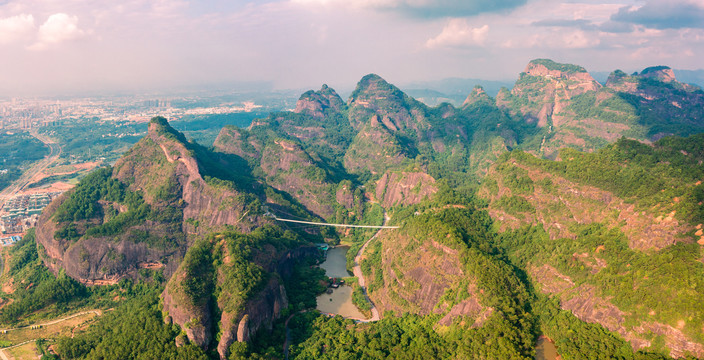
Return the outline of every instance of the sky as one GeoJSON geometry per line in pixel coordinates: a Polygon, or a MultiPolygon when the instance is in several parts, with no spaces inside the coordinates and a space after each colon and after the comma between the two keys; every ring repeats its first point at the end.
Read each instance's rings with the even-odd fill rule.
{"type": "Polygon", "coordinates": [[[324,83],[336,88],[351,88],[367,73],[376,73],[394,84],[447,78],[471,78],[514,81],[531,59],[542,58],[581,65],[590,71],[638,71],[655,64],[690,70],[704,68],[704,0],[277,0],[261,1],[219,0],[0,0],[0,96],[35,96],[69,94],[76,92],[135,92],[223,84],[265,82],[277,89],[318,88],[324,83]]]}

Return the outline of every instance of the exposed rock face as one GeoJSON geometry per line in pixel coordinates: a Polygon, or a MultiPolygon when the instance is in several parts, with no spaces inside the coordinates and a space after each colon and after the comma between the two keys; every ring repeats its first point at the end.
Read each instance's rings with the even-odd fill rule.
{"type": "Polygon", "coordinates": [[[429,125],[425,119],[424,106],[415,100],[409,97],[396,87],[388,83],[377,75],[371,74],[362,78],[348,101],[350,124],[358,130],[364,127],[370,117],[377,115],[379,120],[391,131],[416,131],[429,125]]]}
{"type": "Polygon", "coordinates": [[[437,192],[437,188],[435,185],[435,179],[426,173],[418,172],[402,172],[400,173],[385,173],[376,184],[376,197],[385,208],[389,208],[398,205],[409,205],[417,203],[437,192]]]}
{"type": "MultiPolygon", "coordinates": [[[[285,289],[281,281],[291,275],[295,262],[302,257],[317,255],[318,251],[316,247],[302,247],[279,253],[268,244],[261,254],[255,256],[255,258],[270,275],[265,286],[246,300],[243,304],[234,306],[231,301],[240,294],[221,293],[216,305],[209,302],[194,303],[185,294],[181,285],[187,275],[181,267],[171,280],[162,294],[164,301],[164,311],[168,313],[174,323],[185,329],[189,339],[200,346],[205,347],[212,342],[212,331],[214,322],[220,322],[220,339],[216,347],[221,359],[228,359],[230,345],[235,342],[248,342],[255,333],[261,329],[271,330],[275,320],[279,318],[282,310],[288,307],[288,300],[285,289]],[[214,306],[218,306],[218,311],[214,312],[214,306]],[[218,319],[216,313],[221,314],[218,319]]],[[[219,268],[211,275],[217,278],[217,286],[222,286],[228,281],[243,281],[239,279],[225,279],[223,268],[219,268]]],[[[225,252],[221,266],[231,266],[226,246],[222,248],[225,252]]],[[[216,251],[222,247],[215,247],[216,251]]],[[[226,291],[224,287],[221,291],[226,291]]]]}
{"type": "Polygon", "coordinates": [[[287,140],[279,139],[265,148],[262,155],[261,168],[266,174],[268,183],[279,190],[286,191],[312,212],[324,218],[328,218],[333,215],[334,209],[332,205],[333,196],[333,186],[328,180],[328,175],[311,157],[300,145],[287,140]]]}
{"type": "MultiPolygon", "coordinates": [[[[383,271],[385,287],[371,292],[371,297],[381,313],[388,311],[393,311],[398,313],[409,312],[424,315],[434,313],[440,313],[451,310],[444,306],[436,307],[441,297],[448,288],[456,286],[466,275],[463,270],[457,251],[449,247],[428,239],[418,240],[407,234],[402,229],[395,233],[382,233],[380,237],[383,247],[381,268],[374,271],[383,271]]],[[[454,318],[451,314],[449,319],[454,318]]]]}
{"type": "Polygon", "coordinates": [[[584,68],[574,65],[556,63],[550,60],[542,59],[531,61],[526,67],[524,71],[527,75],[534,76],[538,76],[552,79],[561,80],[564,84],[557,87],[563,87],[566,85],[567,90],[569,90],[572,96],[589,91],[597,91],[602,87],[584,68]]]}
{"type": "MultiPolygon", "coordinates": [[[[102,236],[86,237],[73,241],[54,237],[58,227],[52,217],[56,209],[73,192],[68,192],[48,206],[40,217],[36,230],[36,241],[43,246],[44,252],[42,258],[45,264],[53,273],[58,274],[63,268],[66,274],[87,285],[105,285],[114,284],[124,277],[137,278],[140,263],[161,263],[166,258],[179,258],[183,254],[177,249],[173,248],[165,249],[152,249],[144,243],[135,243],[133,239],[133,232],[168,238],[175,235],[171,233],[172,227],[162,224],[147,221],[142,225],[136,226],[123,233],[114,236],[106,237],[102,236]]],[[[177,262],[166,266],[165,275],[170,276],[176,268],[177,262]]],[[[89,222],[84,221],[76,223],[79,228],[84,227],[89,222]]]]}
{"type": "Polygon", "coordinates": [[[679,82],[670,68],[665,66],[656,66],[644,69],[640,74],[627,75],[619,69],[610,75],[606,85],[607,89],[621,97],[628,99],[641,121],[640,123],[651,127],[647,133],[647,139],[654,141],[664,136],[673,134],[685,135],[681,128],[686,127],[697,129],[691,132],[700,132],[704,127],[704,94],[699,87],[679,82]]]}
{"type": "Polygon", "coordinates": [[[488,94],[484,90],[482,86],[476,86],[468,96],[463,103],[461,107],[466,107],[473,104],[482,102],[487,103],[491,103],[492,101],[488,94]]]}
{"type": "Polygon", "coordinates": [[[354,205],[354,195],[352,189],[351,185],[343,185],[339,187],[336,193],[336,199],[338,203],[342,205],[347,209],[352,209],[354,205]]]}
{"type": "Polygon", "coordinates": [[[344,165],[348,172],[354,173],[369,170],[372,174],[376,174],[384,172],[388,169],[396,167],[407,159],[400,143],[387,127],[381,123],[378,116],[373,115],[369,122],[357,135],[348,149],[344,157],[344,165]]]}
{"type": "Polygon", "coordinates": [[[237,155],[248,160],[259,159],[263,149],[263,145],[260,140],[250,135],[247,130],[242,129],[231,126],[227,126],[223,128],[214,142],[214,147],[222,152],[237,155]]]}
{"type": "Polygon", "coordinates": [[[336,93],[334,89],[330,88],[326,85],[323,85],[320,91],[316,92],[311,90],[302,94],[297,103],[294,112],[299,113],[305,113],[317,118],[323,118],[327,110],[335,111],[339,111],[344,107],[344,103],[340,96],[336,93]]]}
{"type": "MultiPolygon", "coordinates": [[[[157,118],[150,123],[148,135],[127,152],[114,166],[112,176],[128,186],[129,191],[142,193],[146,203],[157,211],[177,208],[184,216],[167,220],[145,220],[113,236],[84,236],[76,240],[61,239],[54,236],[61,225],[55,223],[53,216],[59,205],[74,193],[70,191],[56,201],[43,212],[37,227],[37,240],[46,250],[45,262],[52,271],[57,272],[62,268],[72,277],[87,284],[112,284],[125,277],[137,278],[139,263],[167,263],[165,275],[169,276],[175,271],[179,260],[186,252],[188,235],[202,234],[218,229],[224,225],[233,225],[245,232],[270,220],[249,212],[245,209],[248,205],[243,193],[232,188],[212,186],[206,182],[201,174],[201,165],[196,157],[197,149],[191,147],[182,135],[169,126],[166,120],[157,118]],[[166,245],[151,247],[143,241],[144,237],[165,239],[166,245]]],[[[81,234],[89,227],[103,224],[103,217],[73,222],[81,234]]],[[[103,201],[99,205],[103,207],[113,206],[103,201]]]]}
{"type": "MultiPolygon", "coordinates": [[[[212,335],[213,320],[211,314],[208,303],[197,305],[187,304],[181,299],[176,299],[172,293],[167,289],[162,293],[163,303],[163,308],[171,319],[173,323],[180,325],[182,329],[186,332],[188,339],[195,344],[205,348],[210,342],[212,335]]],[[[184,280],[183,274],[176,274],[179,282],[184,280]]]]}
{"type": "MultiPolygon", "coordinates": [[[[501,221],[503,228],[518,228],[527,223],[532,224],[541,223],[553,239],[576,236],[569,229],[575,224],[588,224],[596,222],[606,223],[610,226],[619,226],[628,238],[630,247],[641,251],[662,249],[685,239],[681,235],[695,228],[674,218],[674,213],[659,214],[659,216],[637,210],[635,206],[607,191],[591,186],[574,183],[562,177],[550,174],[512,161],[512,165],[524,170],[533,183],[549,180],[553,187],[549,191],[539,186],[535,186],[532,193],[520,195],[536,209],[535,213],[519,215],[512,215],[491,204],[489,211],[493,218],[501,221]]],[[[490,170],[489,176],[497,178],[498,192],[490,195],[484,192],[493,202],[504,196],[516,195],[504,182],[508,180],[502,177],[494,170],[490,170]]]]}
{"type": "Polygon", "coordinates": [[[671,82],[676,81],[675,75],[672,69],[666,66],[656,66],[652,67],[649,67],[643,70],[640,74],[641,76],[649,78],[654,78],[660,81],[665,82],[671,82]]]}
{"type": "Polygon", "coordinates": [[[272,278],[266,288],[246,304],[243,312],[234,314],[227,312],[223,313],[221,319],[221,329],[223,330],[217,350],[220,355],[221,359],[227,359],[230,345],[236,341],[243,342],[249,342],[252,336],[261,328],[272,329],[273,323],[279,317],[282,310],[288,307],[288,299],[283,285],[276,279],[272,278]]]}
{"type": "Polygon", "coordinates": [[[588,284],[577,285],[567,276],[562,274],[552,266],[545,264],[539,267],[533,267],[529,269],[530,275],[540,286],[542,292],[558,297],[561,301],[563,309],[570,311],[581,320],[592,323],[597,323],[612,331],[617,333],[629,342],[634,350],[646,348],[652,345],[646,337],[650,334],[656,334],[664,337],[671,356],[678,358],[691,354],[700,357],[704,355],[704,345],[692,341],[681,331],[669,325],[656,322],[650,322],[644,321],[631,326],[626,323],[626,316],[631,315],[622,311],[608,300],[598,295],[596,288],[588,284]]]}
{"type": "Polygon", "coordinates": [[[527,66],[511,92],[515,96],[527,99],[535,105],[531,108],[523,108],[521,112],[528,113],[537,119],[538,125],[542,127],[550,125],[559,126],[559,117],[555,116],[560,114],[565,106],[564,102],[569,100],[575,96],[591,91],[598,91],[602,86],[588,74],[583,68],[573,65],[555,63],[549,60],[540,59],[531,61],[527,66]]]}
{"type": "MultiPolygon", "coordinates": [[[[458,321],[462,321],[466,317],[474,318],[474,321],[471,325],[472,328],[481,327],[493,312],[493,308],[489,307],[485,307],[480,304],[478,300],[479,292],[475,285],[471,284],[467,291],[470,295],[470,297],[461,301],[453,306],[447,314],[438,321],[438,325],[449,326],[458,321]]],[[[466,324],[460,323],[461,326],[466,324]]]]}

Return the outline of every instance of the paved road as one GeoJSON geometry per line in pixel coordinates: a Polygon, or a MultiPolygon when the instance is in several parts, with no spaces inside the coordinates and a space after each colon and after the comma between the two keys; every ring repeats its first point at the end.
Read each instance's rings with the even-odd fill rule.
{"type": "MultiPolygon", "coordinates": [[[[372,314],[371,318],[367,319],[354,319],[363,322],[368,322],[377,321],[381,318],[377,308],[369,297],[367,293],[366,282],[360,265],[363,254],[368,244],[379,235],[383,228],[378,231],[370,238],[366,241],[355,256],[354,261],[353,274],[358,278],[358,282],[366,299],[371,306],[371,310],[372,314]]],[[[385,211],[384,214],[384,226],[388,222],[389,218],[385,211]]]]}
{"type": "Polygon", "coordinates": [[[36,130],[31,130],[30,134],[42,142],[50,148],[50,154],[43,159],[34,164],[31,168],[24,172],[20,178],[1,192],[0,193],[0,209],[4,206],[5,202],[19,192],[29,185],[33,177],[43,171],[58,159],[62,152],[61,146],[52,140],[42,135],[38,134],[36,130]]]}

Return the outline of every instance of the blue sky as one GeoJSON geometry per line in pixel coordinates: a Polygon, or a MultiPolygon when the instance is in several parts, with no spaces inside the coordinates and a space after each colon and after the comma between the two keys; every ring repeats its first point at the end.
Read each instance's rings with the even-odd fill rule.
{"type": "Polygon", "coordinates": [[[78,91],[141,91],[226,82],[269,81],[277,88],[318,88],[322,83],[341,88],[351,88],[365,73],[376,73],[394,83],[461,77],[512,81],[532,58],[545,58],[581,65],[591,71],[636,71],[650,65],[666,65],[679,69],[700,69],[704,55],[704,0],[580,0],[565,1],[549,0],[289,0],[256,2],[215,0],[127,0],[121,1],[83,0],[3,0],[0,6],[0,95],[17,96],[67,93],[78,91]]]}

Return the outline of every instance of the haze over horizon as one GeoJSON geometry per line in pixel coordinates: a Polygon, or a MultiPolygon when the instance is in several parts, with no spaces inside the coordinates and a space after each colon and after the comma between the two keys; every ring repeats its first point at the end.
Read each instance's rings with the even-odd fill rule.
{"type": "Polygon", "coordinates": [[[588,0],[576,1],[538,0],[499,0],[491,2],[444,0],[439,1],[415,0],[274,0],[263,2],[211,0],[203,1],[173,0],[131,0],[119,3],[101,2],[30,0],[0,0],[0,48],[3,55],[0,65],[0,96],[58,95],[77,92],[144,91],[228,83],[269,83],[277,89],[329,86],[349,88],[367,73],[376,73],[393,83],[432,80],[453,77],[513,81],[530,59],[543,58],[581,65],[589,71],[639,71],[647,66],[664,65],[679,69],[699,69],[704,52],[704,2],[700,0],[588,0]]]}

